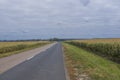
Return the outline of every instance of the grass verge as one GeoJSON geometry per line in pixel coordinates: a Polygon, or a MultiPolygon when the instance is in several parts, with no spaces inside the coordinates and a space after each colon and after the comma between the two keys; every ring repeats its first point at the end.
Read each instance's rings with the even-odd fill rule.
{"type": "Polygon", "coordinates": [[[63,43],[65,55],[66,64],[68,69],[68,71],[70,75],[71,80],[120,80],[120,65],[111,61],[105,59],[99,56],[92,53],[79,48],[75,46],[69,44],[63,43]]]}

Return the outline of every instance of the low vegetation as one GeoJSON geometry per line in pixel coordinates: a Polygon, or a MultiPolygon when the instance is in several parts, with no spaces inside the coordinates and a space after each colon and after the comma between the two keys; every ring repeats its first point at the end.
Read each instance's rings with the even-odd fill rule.
{"type": "Polygon", "coordinates": [[[120,65],[109,60],[101,57],[92,53],[93,52],[89,52],[76,46],[69,44],[65,43],[63,44],[64,48],[66,63],[68,70],[68,71],[70,75],[70,79],[73,80],[120,80],[120,65]]]}
{"type": "Polygon", "coordinates": [[[69,43],[84,49],[95,53],[99,55],[107,58],[111,60],[116,62],[120,62],[120,39],[92,39],[90,40],[83,40],[71,41],[67,43],[69,43]]]}
{"type": "Polygon", "coordinates": [[[45,41],[30,41],[26,42],[0,42],[0,58],[3,57],[9,56],[10,55],[15,54],[19,52],[31,49],[42,46],[43,45],[50,43],[51,42],[45,41]]]}

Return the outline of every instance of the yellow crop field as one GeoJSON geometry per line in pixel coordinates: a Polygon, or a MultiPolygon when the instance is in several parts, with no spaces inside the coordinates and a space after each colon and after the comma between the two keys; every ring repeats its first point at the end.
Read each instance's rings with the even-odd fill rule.
{"type": "Polygon", "coordinates": [[[118,62],[120,61],[120,39],[119,38],[117,39],[95,39],[81,40],[74,40],[67,43],[69,43],[77,46],[87,50],[90,51],[91,51],[97,54],[105,57],[111,60],[118,62]]]}
{"type": "Polygon", "coordinates": [[[3,57],[11,55],[16,53],[20,51],[27,50],[25,49],[30,49],[42,46],[43,45],[51,43],[48,41],[26,41],[24,42],[0,42],[0,57],[3,57]]]}
{"type": "Polygon", "coordinates": [[[120,38],[115,38],[111,39],[94,39],[82,40],[73,40],[77,42],[81,42],[94,43],[120,43],[120,38]]]}
{"type": "Polygon", "coordinates": [[[0,48],[12,46],[18,45],[22,44],[29,45],[40,43],[48,43],[48,41],[28,41],[24,42],[0,42],[0,48]]]}

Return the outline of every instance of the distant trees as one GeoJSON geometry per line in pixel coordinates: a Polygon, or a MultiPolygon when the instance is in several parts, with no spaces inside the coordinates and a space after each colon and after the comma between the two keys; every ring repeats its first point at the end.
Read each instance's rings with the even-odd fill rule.
{"type": "Polygon", "coordinates": [[[48,40],[52,41],[59,41],[59,39],[57,38],[52,38],[48,40]]]}

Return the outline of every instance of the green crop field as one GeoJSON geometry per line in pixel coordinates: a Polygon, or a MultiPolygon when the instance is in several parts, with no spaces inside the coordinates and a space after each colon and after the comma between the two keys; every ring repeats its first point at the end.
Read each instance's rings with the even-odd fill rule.
{"type": "Polygon", "coordinates": [[[86,50],[93,52],[96,54],[97,54],[111,60],[116,62],[120,62],[120,39],[93,39],[89,40],[80,40],[70,41],[67,43],[75,45],[86,50]]]}
{"type": "MultiPolygon", "coordinates": [[[[85,49],[81,49],[84,47],[80,48],[82,47],[77,45],[80,45],[77,43],[78,44],[73,45],[73,43],[69,44],[71,43],[67,44],[69,43],[63,43],[65,56],[66,65],[70,76],[70,80],[120,80],[120,64],[113,62],[107,59],[95,54],[96,53],[90,52],[92,51],[88,51],[85,49]]],[[[89,45],[88,49],[90,47],[89,45]]],[[[87,42],[86,44],[88,44],[87,42]]],[[[103,44],[102,42],[101,44],[103,44]]],[[[85,46],[84,48],[86,48],[85,46]]],[[[102,52],[101,54],[103,54],[102,52]]],[[[76,40],[75,42],[76,43],[76,40]]],[[[94,44],[95,46],[95,43],[94,44]]]]}
{"type": "Polygon", "coordinates": [[[26,41],[24,42],[0,42],[0,58],[3,57],[9,56],[13,54],[14,54],[27,50],[31,49],[42,46],[51,42],[47,41],[26,41]]]}

